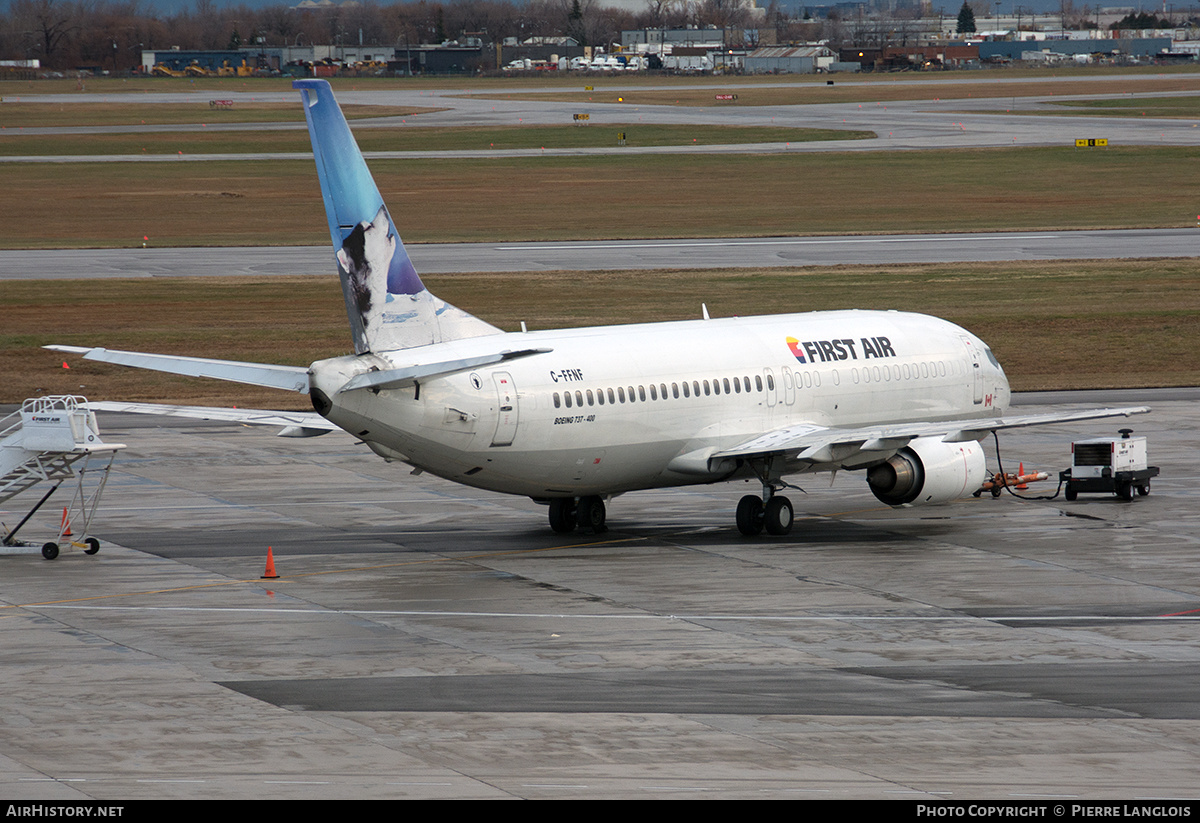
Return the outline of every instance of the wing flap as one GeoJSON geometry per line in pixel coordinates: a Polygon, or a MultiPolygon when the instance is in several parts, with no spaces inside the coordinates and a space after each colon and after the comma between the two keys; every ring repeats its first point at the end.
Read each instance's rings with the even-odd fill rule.
{"type": "Polygon", "coordinates": [[[941,436],[947,442],[978,441],[997,430],[1125,416],[1149,412],[1150,408],[1142,406],[1111,409],[1101,409],[980,419],[958,420],[929,423],[920,422],[887,426],[850,429],[822,427],[810,424],[802,424],[783,428],[754,437],[730,448],[713,453],[712,458],[747,458],[789,454],[796,459],[813,463],[840,462],[859,452],[894,452],[916,437],[941,436]]]}

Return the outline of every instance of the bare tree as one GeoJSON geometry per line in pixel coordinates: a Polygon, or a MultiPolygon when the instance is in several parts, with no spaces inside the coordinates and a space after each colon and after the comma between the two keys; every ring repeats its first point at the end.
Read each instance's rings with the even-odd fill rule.
{"type": "Polygon", "coordinates": [[[13,16],[37,54],[46,66],[63,65],[57,58],[68,44],[70,37],[80,29],[80,10],[76,4],[57,0],[16,0],[12,6],[13,16]]]}

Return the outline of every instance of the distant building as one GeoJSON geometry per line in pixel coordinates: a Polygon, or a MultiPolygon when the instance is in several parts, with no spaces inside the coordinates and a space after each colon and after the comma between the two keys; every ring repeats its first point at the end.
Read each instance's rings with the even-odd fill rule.
{"type": "MultiPolygon", "coordinates": [[[[1038,40],[1036,51],[1072,59],[1077,55],[1083,56],[1101,54],[1114,58],[1128,58],[1154,60],[1158,55],[1172,52],[1172,42],[1170,38],[1124,38],[1081,40],[1038,40]]],[[[1007,60],[1021,60],[1023,53],[1031,51],[1029,41],[994,41],[981,41],[978,45],[980,59],[984,61],[1007,60]]]]}
{"type": "Polygon", "coordinates": [[[804,46],[775,46],[756,49],[746,56],[744,62],[744,70],[748,73],[760,74],[767,73],[812,73],[818,71],[834,70],[833,65],[839,62],[837,53],[823,45],[806,45],[804,46]]]}

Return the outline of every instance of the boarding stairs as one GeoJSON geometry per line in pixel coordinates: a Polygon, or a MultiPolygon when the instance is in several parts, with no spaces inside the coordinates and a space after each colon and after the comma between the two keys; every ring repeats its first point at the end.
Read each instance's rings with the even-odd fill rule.
{"type": "Polygon", "coordinates": [[[6,530],[0,541],[5,546],[27,545],[15,540],[16,533],[65,481],[77,480],[74,496],[64,515],[56,541],[43,544],[43,554],[48,560],[57,557],[63,537],[73,538],[68,543],[92,555],[98,550],[99,542],[87,534],[116,454],[125,445],[102,442],[94,414],[83,397],[65,395],[34,398],[25,401],[19,410],[0,420],[0,505],[43,481],[53,483],[52,487],[11,531],[6,530]],[[85,486],[85,475],[99,471],[99,479],[85,486]],[[75,536],[71,527],[72,521],[81,533],[75,536]]]}

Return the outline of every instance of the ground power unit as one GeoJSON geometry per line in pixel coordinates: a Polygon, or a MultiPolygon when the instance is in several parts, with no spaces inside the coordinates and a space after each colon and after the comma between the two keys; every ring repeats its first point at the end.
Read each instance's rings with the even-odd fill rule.
{"type": "Polygon", "coordinates": [[[1101,438],[1072,442],[1072,467],[1060,473],[1066,499],[1073,502],[1079,493],[1108,493],[1129,501],[1136,495],[1149,495],[1151,478],[1159,475],[1159,467],[1147,466],[1147,441],[1145,437],[1132,437],[1132,429],[1120,429],[1120,438],[1101,438]]]}

